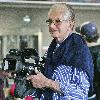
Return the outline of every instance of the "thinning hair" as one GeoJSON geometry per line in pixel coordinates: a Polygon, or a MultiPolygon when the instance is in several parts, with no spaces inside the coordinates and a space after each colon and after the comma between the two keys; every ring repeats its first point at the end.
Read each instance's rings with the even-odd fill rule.
{"type": "Polygon", "coordinates": [[[62,15],[63,14],[64,19],[66,20],[70,18],[72,21],[75,21],[75,12],[73,8],[69,5],[65,3],[57,3],[53,5],[50,9],[48,15],[53,12],[55,11],[59,11],[62,15]]]}

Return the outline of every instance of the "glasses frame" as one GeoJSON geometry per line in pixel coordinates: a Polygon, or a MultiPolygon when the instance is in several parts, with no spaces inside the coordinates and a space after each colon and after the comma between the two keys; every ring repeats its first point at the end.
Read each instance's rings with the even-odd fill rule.
{"type": "Polygon", "coordinates": [[[46,22],[49,27],[52,23],[57,26],[58,26],[59,24],[60,26],[63,21],[67,21],[67,19],[65,20],[64,18],[63,20],[59,19],[53,20],[51,19],[47,19],[46,22]]]}

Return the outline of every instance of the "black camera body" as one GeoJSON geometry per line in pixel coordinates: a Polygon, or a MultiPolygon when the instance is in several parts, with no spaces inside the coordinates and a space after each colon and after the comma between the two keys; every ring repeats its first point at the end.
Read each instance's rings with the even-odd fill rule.
{"type": "Polygon", "coordinates": [[[36,50],[32,48],[26,48],[22,50],[14,49],[10,49],[9,54],[6,55],[6,58],[3,59],[3,70],[5,70],[10,71],[14,79],[14,83],[16,84],[16,87],[14,91],[14,96],[18,98],[23,98],[28,95],[32,95],[30,94],[35,93],[35,96],[38,97],[39,97],[38,94],[40,94],[41,90],[40,89],[36,89],[33,87],[31,82],[27,80],[26,79],[27,75],[32,75],[36,74],[35,71],[35,69],[39,70],[42,73],[44,73],[44,66],[45,60],[42,56],[42,61],[39,60],[39,56],[36,50]]]}
{"type": "Polygon", "coordinates": [[[43,64],[44,62],[39,60],[39,56],[36,50],[32,48],[26,48],[22,50],[14,49],[10,49],[9,54],[6,55],[6,58],[3,59],[3,70],[13,71],[14,73],[14,71],[17,72],[22,72],[22,76],[26,76],[28,74],[34,74],[34,70],[36,67],[39,71],[43,71],[42,68],[43,68],[43,64]]]}

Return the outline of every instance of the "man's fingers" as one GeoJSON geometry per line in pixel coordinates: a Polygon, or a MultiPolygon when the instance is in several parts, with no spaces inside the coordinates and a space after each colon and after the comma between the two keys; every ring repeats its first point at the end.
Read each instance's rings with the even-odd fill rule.
{"type": "Polygon", "coordinates": [[[29,75],[28,77],[27,75],[27,80],[30,80],[34,78],[34,76],[33,75],[29,75]]]}
{"type": "Polygon", "coordinates": [[[35,69],[35,73],[38,74],[40,73],[37,69],[36,67],[35,69]]]}

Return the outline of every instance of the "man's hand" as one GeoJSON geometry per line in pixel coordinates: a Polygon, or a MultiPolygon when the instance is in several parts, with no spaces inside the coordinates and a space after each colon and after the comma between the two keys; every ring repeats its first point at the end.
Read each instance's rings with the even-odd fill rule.
{"type": "Polygon", "coordinates": [[[43,87],[49,88],[62,94],[62,92],[59,87],[59,83],[56,81],[54,81],[45,77],[41,72],[37,71],[35,71],[37,75],[31,75],[26,78],[29,80],[31,80],[33,87],[38,88],[45,88],[43,87]]]}
{"type": "Polygon", "coordinates": [[[38,88],[42,88],[46,87],[47,82],[48,80],[41,72],[37,71],[35,71],[37,75],[31,75],[26,78],[29,80],[31,80],[33,87],[38,88]]]}

